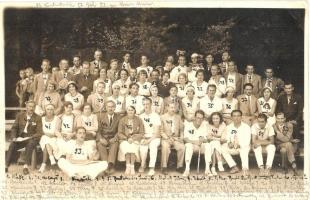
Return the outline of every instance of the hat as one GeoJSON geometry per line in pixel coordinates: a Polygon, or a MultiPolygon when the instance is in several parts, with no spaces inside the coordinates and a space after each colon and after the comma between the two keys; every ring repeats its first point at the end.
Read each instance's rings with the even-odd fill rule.
{"type": "Polygon", "coordinates": [[[112,85],[112,88],[115,88],[117,86],[121,88],[121,87],[118,83],[114,82],[112,85]]]}
{"type": "Polygon", "coordinates": [[[197,57],[200,56],[196,53],[193,53],[191,56],[191,58],[197,57]]]}
{"type": "Polygon", "coordinates": [[[75,81],[69,81],[67,85],[68,88],[70,84],[73,84],[77,89],[77,85],[75,81]]]}
{"type": "Polygon", "coordinates": [[[263,92],[267,89],[272,93],[272,89],[270,87],[266,86],[262,89],[262,93],[263,92]]]}
{"type": "Polygon", "coordinates": [[[226,94],[229,90],[231,90],[235,91],[235,88],[231,86],[228,86],[225,91],[226,94]]]}
{"type": "Polygon", "coordinates": [[[191,85],[186,87],[186,91],[187,93],[190,89],[191,90],[195,91],[195,88],[191,85]]]}

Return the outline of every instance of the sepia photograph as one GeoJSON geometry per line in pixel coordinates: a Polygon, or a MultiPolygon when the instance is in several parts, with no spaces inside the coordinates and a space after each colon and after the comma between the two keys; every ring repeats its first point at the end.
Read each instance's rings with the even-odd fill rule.
{"type": "Polygon", "coordinates": [[[151,2],[124,2],[112,4],[96,2],[64,3],[39,2],[23,6],[15,4],[2,7],[3,39],[3,103],[2,139],[4,179],[1,183],[1,196],[5,199],[206,199],[310,199],[308,177],[309,173],[308,98],[309,83],[308,64],[308,9],[305,2],[296,6],[289,4],[274,6],[209,6],[195,2],[183,4],[163,4],[151,2]]]}

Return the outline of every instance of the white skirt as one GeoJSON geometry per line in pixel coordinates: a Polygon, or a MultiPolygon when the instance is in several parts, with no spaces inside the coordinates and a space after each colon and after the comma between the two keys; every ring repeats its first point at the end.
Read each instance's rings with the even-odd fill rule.
{"type": "Polygon", "coordinates": [[[136,157],[136,161],[139,162],[140,160],[140,156],[139,152],[140,144],[132,143],[131,144],[127,141],[124,141],[120,143],[118,156],[118,160],[121,161],[125,161],[125,156],[127,153],[131,153],[135,154],[136,157]]]}
{"type": "Polygon", "coordinates": [[[53,150],[57,149],[56,141],[56,137],[50,137],[46,135],[43,135],[41,138],[39,143],[42,150],[44,150],[46,145],[49,144],[52,148],[53,150]]]}
{"type": "Polygon", "coordinates": [[[215,150],[219,152],[221,155],[222,149],[220,141],[216,140],[214,140],[210,142],[211,151],[212,155],[215,150]]]}

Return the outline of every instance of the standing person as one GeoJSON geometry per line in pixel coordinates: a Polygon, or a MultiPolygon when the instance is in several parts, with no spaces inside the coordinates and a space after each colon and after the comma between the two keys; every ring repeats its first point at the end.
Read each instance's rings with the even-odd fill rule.
{"type": "Polygon", "coordinates": [[[152,100],[152,112],[154,112],[160,115],[164,113],[164,101],[162,97],[158,96],[158,87],[156,85],[152,85],[150,89],[150,93],[151,93],[150,99],[152,100]]]}
{"type": "Polygon", "coordinates": [[[93,74],[95,68],[98,68],[99,70],[104,69],[108,70],[108,63],[106,63],[103,59],[103,52],[101,50],[97,49],[94,53],[94,60],[90,62],[90,73],[93,74]]]}
{"type": "Polygon", "coordinates": [[[145,70],[140,70],[138,73],[138,79],[137,83],[139,86],[139,90],[138,94],[142,96],[150,96],[150,91],[151,83],[147,81],[148,74],[147,73],[145,70]]]}
{"type": "Polygon", "coordinates": [[[72,103],[73,105],[73,113],[76,115],[80,115],[81,113],[81,108],[84,104],[84,96],[78,92],[78,89],[76,83],[74,81],[70,81],[68,84],[68,92],[65,96],[64,100],[72,103]]]}
{"type": "Polygon", "coordinates": [[[137,81],[137,69],[135,68],[131,68],[129,72],[129,77],[131,82],[134,83],[137,81]]]}
{"type": "Polygon", "coordinates": [[[107,98],[107,101],[112,101],[116,104],[115,113],[120,114],[122,117],[125,113],[125,97],[120,95],[120,90],[121,86],[115,83],[112,86],[112,95],[107,98]]]}
{"type": "Polygon", "coordinates": [[[262,86],[263,88],[267,87],[271,88],[272,94],[272,96],[270,96],[274,99],[277,99],[282,91],[284,87],[284,81],[277,77],[274,77],[274,72],[272,67],[266,67],[264,73],[265,73],[265,77],[262,78],[262,86]]]}
{"type": "Polygon", "coordinates": [[[178,66],[173,68],[170,73],[170,82],[174,83],[178,83],[178,78],[179,74],[183,73],[187,74],[186,60],[185,56],[181,55],[178,60],[179,65],[178,66]]]}
{"type": "Polygon", "coordinates": [[[112,81],[108,78],[107,77],[107,73],[105,69],[101,69],[99,73],[99,77],[93,82],[93,93],[95,93],[97,89],[97,84],[100,82],[104,82],[105,84],[105,88],[104,92],[105,96],[110,96],[112,92],[111,88],[112,84],[112,81]]]}
{"type": "Polygon", "coordinates": [[[141,58],[141,66],[140,66],[136,68],[137,70],[138,75],[141,70],[145,70],[147,74],[147,77],[149,77],[151,72],[152,72],[153,68],[150,66],[149,65],[149,60],[147,56],[146,55],[142,55],[141,58]]]}
{"type": "Polygon", "coordinates": [[[116,80],[118,81],[113,82],[121,87],[120,91],[120,95],[121,95],[125,97],[129,92],[129,87],[131,83],[129,76],[129,74],[127,70],[126,69],[122,69],[119,71],[119,75],[120,79],[116,80]]]}
{"type": "Polygon", "coordinates": [[[200,99],[200,106],[201,110],[203,110],[205,114],[206,119],[208,119],[213,112],[221,112],[222,110],[222,101],[219,97],[215,96],[216,92],[216,86],[211,84],[212,85],[208,85],[207,90],[207,95],[204,97],[200,99]]]}
{"type": "Polygon", "coordinates": [[[168,110],[168,106],[170,103],[174,103],[176,107],[176,113],[180,115],[181,117],[182,115],[182,103],[180,99],[177,95],[178,91],[176,86],[172,86],[169,91],[170,95],[171,96],[169,96],[164,99],[164,103],[165,109],[164,107],[164,112],[165,114],[168,110]]]}
{"type": "Polygon", "coordinates": [[[126,110],[127,115],[120,119],[118,127],[118,131],[117,135],[119,142],[120,146],[119,147],[118,160],[121,161],[125,161],[126,159],[126,168],[125,175],[135,175],[135,170],[134,166],[135,162],[140,160],[139,149],[140,145],[140,141],[142,140],[144,133],[144,125],[140,117],[136,116],[135,106],[128,106],[126,110]]]}
{"type": "Polygon", "coordinates": [[[181,100],[182,99],[186,96],[186,89],[190,84],[188,82],[187,77],[185,73],[181,73],[180,75],[179,73],[178,82],[176,85],[176,86],[178,89],[178,96],[181,100]]]}
{"type": "Polygon", "coordinates": [[[203,70],[199,70],[196,72],[196,76],[197,80],[196,81],[191,83],[191,84],[195,89],[195,96],[196,96],[201,99],[202,98],[206,95],[208,86],[208,83],[204,81],[204,72],[203,70]]]}
{"type": "Polygon", "coordinates": [[[214,58],[212,54],[207,54],[205,58],[206,63],[204,71],[205,71],[205,73],[204,77],[206,82],[208,82],[211,76],[211,66],[214,65],[214,58]]]}
{"type": "Polygon", "coordinates": [[[196,111],[200,109],[200,100],[195,95],[195,88],[191,86],[188,86],[186,89],[186,98],[185,96],[182,100],[182,109],[184,117],[184,119],[188,121],[189,122],[193,121],[195,117],[194,116],[196,111]]]}
{"type": "Polygon", "coordinates": [[[302,98],[299,94],[295,94],[294,91],[294,87],[292,83],[287,81],[284,85],[284,94],[280,95],[277,102],[276,112],[283,112],[286,117],[286,120],[294,125],[294,128],[293,137],[300,140],[301,136],[299,132],[300,126],[302,122],[303,112],[303,105],[304,103],[302,98]]]}
{"type": "Polygon", "coordinates": [[[297,149],[297,145],[295,144],[299,141],[293,138],[293,126],[290,122],[286,122],[286,118],[284,114],[285,113],[280,112],[276,114],[276,122],[273,126],[274,130],[276,134],[276,141],[275,141],[277,148],[280,152],[281,155],[282,165],[284,171],[286,174],[288,170],[287,165],[287,161],[288,161],[293,170],[295,176],[296,174],[297,176],[297,167],[296,162],[295,155],[294,155],[297,149]]]}
{"type": "Polygon", "coordinates": [[[271,88],[266,87],[262,90],[263,96],[261,97],[257,100],[258,113],[262,113],[266,115],[268,118],[268,124],[272,126],[275,122],[275,111],[277,102],[272,98],[271,99],[272,93],[271,88]]]}
{"type": "Polygon", "coordinates": [[[226,82],[226,86],[229,87],[229,86],[234,88],[235,90],[235,95],[237,96],[241,94],[242,88],[243,87],[242,82],[242,76],[241,74],[237,72],[237,66],[236,66],[234,61],[229,61],[228,64],[227,72],[224,75],[226,82]]]}
{"type": "Polygon", "coordinates": [[[146,162],[148,150],[149,150],[150,161],[149,162],[149,170],[148,175],[152,177],[155,173],[155,165],[157,157],[158,148],[160,144],[160,127],[161,123],[160,120],[160,116],[156,113],[151,110],[152,100],[149,98],[145,98],[143,102],[144,108],[144,113],[141,114],[140,117],[143,121],[144,127],[145,132],[142,140],[141,141],[140,147],[141,165],[139,169],[139,173],[143,173],[146,167],[146,162]]]}
{"type": "Polygon", "coordinates": [[[73,58],[72,63],[73,61],[73,66],[68,69],[68,72],[74,75],[76,75],[80,73],[82,68],[81,63],[81,59],[79,55],[77,55],[73,56],[73,58]]]}
{"type": "Polygon", "coordinates": [[[160,81],[160,73],[159,69],[155,68],[150,74],[150,77],[148,78],[148,82],[152,83],[150,84],[153,85],[158,85],[160,81]]]}
{"type": "Polygon", "coordinates": [[[16,154],[18,149],[25,147],[26,149],[25,156],[26,154],[26,163],[23,168],[23,174],[27,175],[29,172],[28,166],[31,165],[31,161],[32,153],[35,149],[42,135],[42,118],[34,113],[35,105],[35,101],[31,100],[26,103],[26,112],[22,112],[18,113],[15,120],[11,130],[11,137],[12,141],[9,146],[6,156],[5,168],[5,172],[8,172],[8,168],[10,164],[13,155],[16,154]],[[19,141],[19,139],[23,139],[25,141],[19,141]]]}
{"type": "Polygon", "coordinates": [[[98,82],[96,92],[94,93],[89,95],[87,99],[87,103],[88,103],[92,106],[94,114],[95,113],[104,112],[105,108],[105,104],[106,96],[104,95],[105,87],[105,83],[103,82],[98,82]]]}
{"type": "Polygon", "coordinates": [[[55,88],[59,93],[61,97],[61,99],[63,99],[65,94],[66,94],[66,91],[68,84],[69,81],[73,80],[74,76],[74,75],[69,72],[68,71],[69,67],[69,63],[67,59],[61,59],[59,63],[59,65],[60,71],[54,72],[56,73],[52,75],[52,79],[56,84],[57,82],[57,87],[55,88]]]}
{"type": "Polygon", "coordinates": [[[66,150],[66,156],[59,159],[58,164],[59,168],[66,174],[70,177],[80,178],[84,178],[86,176],[93,180],[101,173],[106,170],[108,165],[106,161],[95,161],[95,154],[89,146],[85,141],[86,133],[86,129],[83,127],[77,127],[76,134],[76,139],[68,143],[66,150]]]}
{"type": "Polygon", "coordinates": [[[170,88],[174,85],[173,83],[169,81],[170,77],[170,73],[168,71],[164,71],[162,77],[162,78],[159,84],[158,85],[159,95],[163,98],[165,98],[169,96],[169,92],[170,88]]]}
{"type": "Polygon", "coordinates": [[[27,102],[29,100],[34,100],[34,92],[35,94],[34,87],[34,79],[35,77],[33,69],[31,67],[27,67],[29,68],[26,68],[25,73],[26,71],[26,80],[27,84],[26,91],[26,98],[27,102]]]}
{"type": "Polygon", "coordinates": [[[211,76],[208,83],[209,85],[211,84],[216,85],[216,93],[215,95],[220,98],[221,98],[224,93],[225,93],[226,87],[226,83],[225,78],[221,75],[218,74],[219,69],[217,65],[213,65],[211,68],[211,76]]]}
{"type": "Polygon", "coordinates": [[[55,113],[56,115],[60,114],[62,107],[62,103],[61,98],[58,92],[56,92],[56,83],[52,81],[50,81],[47,83],[47,87],[45,92],[41,94],[38,105],[35,110],[36,114],[40,115],[41,116],[45,114],[45,106],[49,104],[53,104],[55,107],[55,113]]]}
{"type": "Polygon", "coordinates": [[[192,156],[194,152],[198,152],[204,154],[205,162],[206,164],[205,175],[209,175],[211,174],[210,170],[211,156],[211,152],[210,145],[211,144],[207,143],[207,137],[206,139],[207,133],[206,134],[207,126],[207,122],[203,119],[205,119],[204,113],[202,110],[198,110],[195,114],[195,118],[193,122],[189,122],[184,124],[184,132],[185,154],[185,170],[183,174],[183,176],[189,176],[190,172],[190,167],[192,156]]]}
{"type": "Polygon", "coordinates": [[[41,138],[39,143],[43,152],[43,159],[39,172],[42,173],[45,171],[47,161],[49,157],[49,159],[52,166],[56,164],[54,153],[57,152],[56,138],[60,136],[60,128],[61,122],[59,118],[60,117],[55,116],[54,111],[54,105],[50,104],[46,106],[46,114],[42,119],[42,126],[43,134],[41,138]]]}
{"type": "Polygon", "coordinates": [[[16,84],[16,94],[19,99],[19,106],[21,107],[25,107],[25,103],[27,100],[26,92],[27,88],[27,86],[26,75],[25,70],[21,69],[23,70],[19,70],[19,74],[20,78],[16,84]]]}
{"type": "Polygon", "coordinates": [[[242,166],[243,175],[246,176],[248,175],[249,165],[249,160],[248,155],[250,150],[251,136],[251,130],[250,126],[243,122],[242,121],[242,112],[239,110],[235,110],[231,112],[232,119],[232,123],[227,126],[226,129],[226,141],[227,142],[222,145],[222,154],[228,165],[231,169],[230,174],[236,173],[240,171],[239,170],[236,164],[231,155],[240,155],[242,166]]]}
{"type": "MultiPolygon", "coordinates": [[[[253,86],[253,96],[254,94],[257,98],[259,95],[259,93],[262,87],[261,76],[257,74],[254,73],[255,70],[253,65],[249,64],[246,67],[246,73],[244,76],[243,74],[242,83],[243,86],[248,83],[251,83],[253,86]]],[[[244,92],[243,90],[242,92],[244,92]]]]}
{"type": "Polygon", "coordinates": [[[90,73],[90,66],[89,62],[85,61],[84,61],[82,65],[82,73],[79,74],[75,76],[74,80],[76,83],[78,87],[79,91],[84,97],[84,99],[88,99],[87,98],[91,93],[93,90],[93,82],[95,81],[95,77],[90,73]]]}
{"type": "Polygon", "coordinates": [[[98,152],[99,150],[100,160],[107,161],[108,163],[108,168],[107,170],[109,174],[112,174],[114,171],[117,152],[119,143],[118,142],[117,135],[118,129],[117,131],[119,121],[121,117],[119,114],[115,113],[116,104],[112,101],[107,101],[106,104],[106,112],[104,113],[99,113],[97,119],[98,117],[98,125],[99,125],[97,137],[96,137],[98,152]]]}
{"type": "Polygon", "coordinates": [[[230,56],[229,52],[225,51],[224,53],[223,51],[222,58],[222,62],[218,64],[218,65],[220,69],[220,71],[222,75],[226,73],[228,68],[228,62],[229,62],[231,57],[230,56]]]}
{"type": "Polygon", "coordinates": [[[110,68],[111,69],[107,70],[107,76],[112,82],[112,83],[119,79],[119,75],[118,60],[116,59],[112,59],[110,62],[110,68]]]}
{"type": "Polygon", "coordinates": [[[222,113],[224,122],[228,125],[232,122],[231,116],[231,112],[238,109],[238,101],[235,97],[234,99],[235,89],[232,87],[230,86],[226,88],[226,98],[225,96],[222,100],[222,107],[223,105],[222,113]]]}
{"type": "Polygon", "coordinates": [[[238,102],[238,106],[242,113],[242,120],[250,126],[255,122],[258,114],[257,99],[253,94],[253,86],[251,83],[247,83],[243,86],[244,94],[238,96],[237,98],[238,102]]]}
{"type": "Polygon", "coordinates": [[[163,69],[165,70],[163,71],[168,71],[170,73],[173,68],[174,67],[172,62],[170,61],[166,61],[163,69]]]}
{"type": "Polygon", "coordinates": [[[40,95],[44,92],[46,87],[49,80],[52,79],[52,75],[49,71],[50,67],[50,61],[47,59],[43,59],[41,65],[42,72],[36,75],[34,79],[34,85],[33,83],[34,89],[34,100],[36,103],[37,104],[39,100],[40,95]]]}
{"type": "Polygon", "coordinates": [[[130,93],[128,96],[126,96],[125,104],[126,110],[128,106],[132,106],[135,107],[136,114],[139,115],[143,112],[144,109],[143,104],[144,97],[140,95],[138,95],[139,87],[140,86],[136,83],[133,83],[129,85],[130,93]]]}
{"type": "Polygon", "coordinates": [[[198,62],[198,61],[200,57],[200,55],[196,53],[193,53],[191,56],[191,61],[193,62],[189,63],[189,65],[192,69],[192,70],[196,72],[196,71],[200,69],[204,69],[202,64],[198,62]]]}
{"type": "Polygon", "coordinates": [[[160,131],[161,139],[161,161],[162,173],[165,175],[169,174],[168,173],[167,169],[167,165],[171,151],[172,146],[176,149],[177,153],[177,167],[176,171],[180,173],[182,173],[183,169],[184,155],[185,148],[183,138],[183,123],[180,116],[175,113],[175,104],[171,103],[168,106],[168,112],[164,114],[160,117],[161,119],[161,126],[160,131]]]}
{"type": "Polygon", "coordinates": [[[221,154],[222,154],[222,144],[226,142],[226,126],[223,120],[221,113],[217,112],[213,112],[210,117],[209,120],[209,126],[207,126],[207,137],[210,144],[212,159],[212,164],[211,171],[212,175],[217,175],[216,168],[215,170],[216,160],[217,162],[219,171],[222,172],[224,171],[221,154]]]}
{"type": "Polygon", "coordinates": [[[125,70],[130,71],[131,68],[130,59],[131,56],[130,53],[125,53],[123,57],[123,62],[121,66],[121,69],[127,69],[125,70]]]}
{"type": "Polygon", "coordinates": [[[267,124],[267,116],[264,114],[259,114],[258,116],[257,123],[253,124],[252,128],[251,126],[252,140],[253,148],[258,166],[260,170],[260,176],[264,175],[269,176],[272,166],[276,149],[274,143],[274,139],[275,133],[273,128],[272,125],[267,124]],[[267,159],[265,167],[264,165],[263,158],[262,154],[264,150],[267,151],[267,159]]]}

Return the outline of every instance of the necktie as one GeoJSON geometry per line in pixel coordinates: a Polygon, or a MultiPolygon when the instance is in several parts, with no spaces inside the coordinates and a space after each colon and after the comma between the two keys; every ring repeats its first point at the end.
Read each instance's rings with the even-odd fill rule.
{"type": "Polygon", "coordinates": [[[252,82],[251,75],[248,75],[248,80],[250,84],[252,82]]]}
{"type": "Polygon", "coordinates": [[[64,78],[67,78],[67,73],[64,73],[64,78]]]}
{"type": "Polygon", "coordinates": [[[113,118],[111,115],[110,117],[109,124],[111,127],[113,118]]]}
{"type": "Polygon", "coordinates": [[[288,104],[290,104],[291,100],[291,98],[288,98],[288,104]]]}
{"type": "Polygon", "coordinates": [[[31,118],[27,116],[27,121],[23,132],[26,133],[28,132],[27,129],[29,125],[30,119],[31,118]]]}
{"type": "Polygon", "coordinates": [[[267,86],[271,88],[272,79],[270,78],[268,78],[267,81],[267,86]]]}
{"type": "Polygon", "coordinates": [[[251,104],[251,96],[248,96],[248,100],[250,113],[252,113],[251,104]]]}

